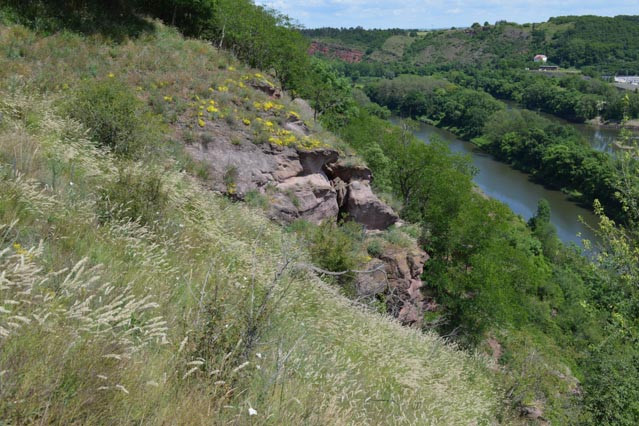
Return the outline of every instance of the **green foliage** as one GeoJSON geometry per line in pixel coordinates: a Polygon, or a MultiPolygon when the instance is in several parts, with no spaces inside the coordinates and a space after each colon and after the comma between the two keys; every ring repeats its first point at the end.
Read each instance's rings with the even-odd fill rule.
{"type": "Polygon", "coordinates": [[[299,89],[300,94],[311,101],[311,104],[314,109],[314,120],[321,119],[329,128],[334,129],[343,125],[344,123],[354,111],[355,107],[354,101],[351,95],[351,90],[349,81],[345,78],[339,75],[329,64],[317,59],[313,59],[310,67],[307,71],[306,80],[303,85],[299,89]]]}
{"type": "Polygon", "coordinates": [[[373,257],[379,257],[383,252],[383,246],[382,242],[378,239],[372,239],[367,245],[366,249],[369,255],[373,257]]]}
{"type": "Polygon", "coordinates": [[[90,80],[83,83],[78,89],[73,99],[68,103],[66,110],[70,116],[76,119],[88,128],[90,137],[100,146],[108,149],[120,156],[131,158],[139,156],[143,150],[157,149],[162,138],[161,134],[162,124],[151,114],[146,106],[134,96],[128,87],[114,78],[110,78],[100,81],[90,80]]]}
{"type": "Polygon", "coordinates": [[[580,16],[570,16],[551,18],[548,23],[559,25],[567,25],[565,30],[558,32],[553,38],[548,45],[557,62],[561,65],[582,66],[593,66],[605,72],[614,73],[626,70],[633,74],[639,73],[639,26],[639,17],[622,15],[614,17],[580,16]]]}
{"type": "Polygon", "coordinates": [[[503,105],[484,92],[461,88],[446,81],[431,77],[411,76],[405,75],[392,80],[382,80],[366,87],[367,92],[371,99],[407,117],[424,118],[436,125],[449,129],[463,137],[468,139],[479,135],[485,123],[493,113],[503,108],[503,105]]]}
{"type": "Polygon", "coordinates": [[[585,378],[583,385],[587,391],[584,402],[589,415],[583,424],[591,425],[622,425],[627,426],[636,425],[639,420],[639,389],[637,385],[639,378],[639,348],[634,345],[623,344],[616,338],[611,338],[603,345],[594,350],[588,359],[588,372],[585,378]]]}
{"type": "Polygon", "coordinates": [[[565,126],[561,126],[528,111],[518,111],[514,110],[497,113],[487,123],[482,137],[476,141],[481,147],[518,169],[531,174],[535,180],[558,189],[577,190],[580,194],[580,200],[586,205],[591,206],[595,199],[599,199],[613,215],[619,218],[624,216],[619,202],[615,194],[617,190],[615,184],[617,171],[611,158],[606,153],[598,152],[587,146],[575,131],[565,126]]]}
{"type": "Polygon", "coordinates": [[[40,32],[50,33],[64,29],[89,34],[100,33],[117,40],[122,40],[129,36],[135,36],[152,29],[152,25],[135,15],[137,1],[133,0],[122,1],[118,0],[77,0],[73,1],[57,0],[6,0],[0,7],[0,18],[3,14],[6,21],[31,27],[40,32]]]}
{"type": "Polygon", "coordinates": [[[137,221],[144,225],[151,225],[158,221],[163,216],[168,197],[163,182],[161,174],[157,171],[151,170],[136,170],[132,168],[120,169],[116,180],[104,186],[99,192],[98,211],[99,218],[103,221],[116,219],[137,221]]]}
{"type": "Polygon", "coordinates": [[[560,242],[557,236],[556,230],[550,221],[550,217],[551,213],[550,206],[547,200],[542,199],[538,202],[537,213],[528,221],[528,225],[531,229],[534,236],[541,242],[546,258],[553,259],[559,250],[560,242]]]}
{"type": "Polygon", "coordinates": [[[323,27],[325,28],[304,29],[300,32],[310,39],[317,39],[327,40],[352,47],[364,49],[373,49],[381,47],[388,38],[394,35],[403,35],[407,33],[407,30],[401,29],[378,29],[366,30],[361,27],[349,28],[337,28],[323,27]]]}
{"type": "Polygon", "coordinates": [[[354,222],[346,222],[339,225],[333,222],[326,221],[319,225],[315,225],[304,221],[295,221],[290,228],[299,235],[302,240],[308,244],[308,248],[314,263],[321,268],[331,272],[343,273],[335,277],[348,293],[352,291],[349,287],[355,276],[354,270],[362,263],[363,235],[361,225],[354,222]]]}

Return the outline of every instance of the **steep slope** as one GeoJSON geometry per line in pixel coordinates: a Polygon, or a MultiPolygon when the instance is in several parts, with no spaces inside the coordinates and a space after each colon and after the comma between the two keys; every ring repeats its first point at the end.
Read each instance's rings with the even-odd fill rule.
{"type": "MultiPolygon", "coordinates": [[[[262,210],[228,200],[236,183],[229,172],[223,182],[227,196],[213,192],[210,165],[191,159],[184,144],[202,143],[202,129],[219,129],[230,145],[268,142],[275,146],[332,142],[327,132],[286,141],[291,134],[281,132],[287,116],[271,120],[266,115],[275,107],[259,89],[269,79],[203,42],[188,40],[157,24],[153,31],[121,44],[64,33],[42,38],[20,26],[0,28],[0,378],[0,417],[8,423],[105,424],[222,424],[471,424],[493,419],[499,402],[485,360],[455,349],[436,336],[405,328],[393,320],[349,301],[303,267],[313,261],[301,243],[268,219],[262,210]],[[117,127],[84,127],[82,112],[100,110],[104,116],[136,134],[131,140],[117,127]],[[101,141],[105,134],[115,144],[108,149],[101,141]]],[[[290,105],[291,115],[301,114],[290,105]]]]}

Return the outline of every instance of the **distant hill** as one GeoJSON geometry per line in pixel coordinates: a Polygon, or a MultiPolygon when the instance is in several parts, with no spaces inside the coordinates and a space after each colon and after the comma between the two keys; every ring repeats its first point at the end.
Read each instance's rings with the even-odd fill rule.
{"type": "Polygon", "coordinates": [[[542,53],[548,56],[550,62],[564,68],[573,67],[592,70],[604,74],[639,74],[639,16],[600,17],[596,16],[565,16],[550,18],[547,22],[519,24],[504,21],[500,21],[492,25],[475,23],[470,28],[425,31],[392,29],[388,30],[365,30],[361,28],[338,29],[326,28],[302,31],[306,36],[317,42],[327,42],[364,51],[363,61],[387,63],[400,62],[414,66],[433,66],[483,64],[499,61],[502,66],[520,66],[530,62],[535,54],[542,53]]]}

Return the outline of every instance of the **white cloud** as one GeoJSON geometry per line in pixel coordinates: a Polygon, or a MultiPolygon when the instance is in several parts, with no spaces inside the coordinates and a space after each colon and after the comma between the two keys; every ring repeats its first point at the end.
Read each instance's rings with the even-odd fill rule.
{"type": "Polygon", "coordinates": [[[413,28],[438,28],[454,26],[468,26],[474,22],[493,22],[503,19],[520,23],[546,21],[550,16],[593,14],[611,16],[622,14],[637,14],[639,10],[639,0],[566,0],[558,2],[554,0],[410,0],[256,0],[256,3],[269,6],[285,13],[310,28],[323,26],[344,27],[362,26],[369,28],[388,28],[392,27],[413,28]]]}

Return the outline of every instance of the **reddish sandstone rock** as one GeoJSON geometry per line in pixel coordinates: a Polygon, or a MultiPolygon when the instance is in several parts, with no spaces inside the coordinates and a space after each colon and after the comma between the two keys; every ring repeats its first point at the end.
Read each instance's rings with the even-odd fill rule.
{"type": "Polygon", "coordinates": [[[336,58],[349,63],[356,63],[361,62],[364,55],[364,52],[354,49],[347,48],[339,45],[329,44],[317,41],[313,41],[310,46],[308,51],[309,55],[320,54],[327,57],[336,58]]]}
{"type": "Polygon", "coordinates": [[[381,201],[372,191],[368,182],[355,180],[349,183],[346,205],[346,211],[351,219],[364,225],[367,229],[378,230],[382,230],[387,228],[399,219],[396,213],[388,206],[381,201]]]}
{"type": "Polygon", "coordinates": [[[284,181],[276,186],[277,193],[273,196],[271,214],[275,218],[288,222],[301,218],[314,223],[319,223],[326,219],[336,219],[339,210],[335,190],[325,176],[317,174],[293,177],[284,181]]]}

